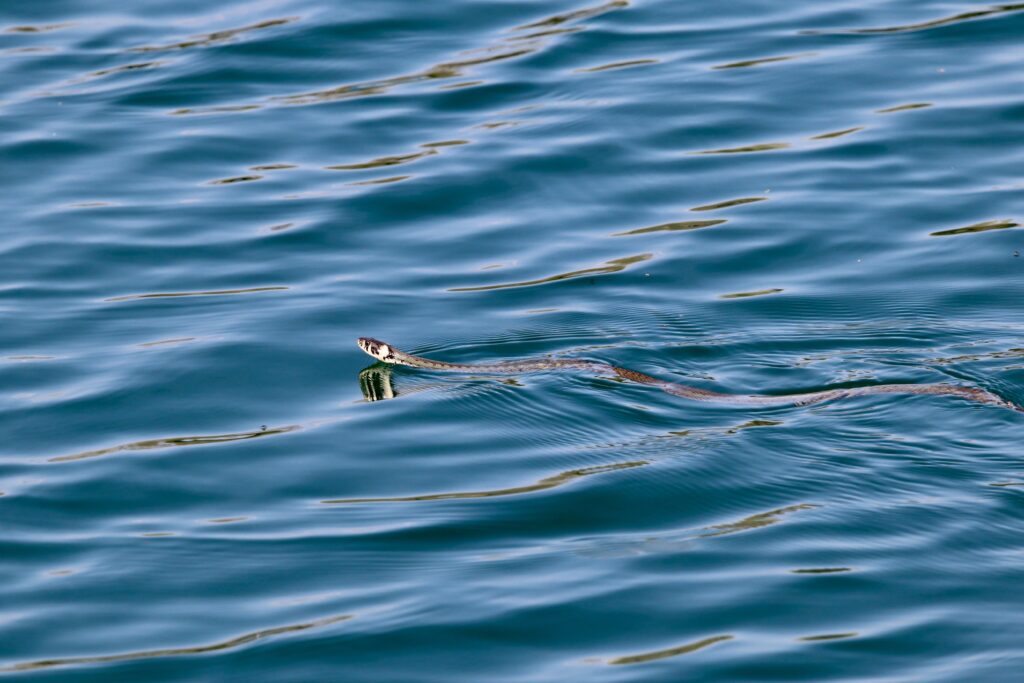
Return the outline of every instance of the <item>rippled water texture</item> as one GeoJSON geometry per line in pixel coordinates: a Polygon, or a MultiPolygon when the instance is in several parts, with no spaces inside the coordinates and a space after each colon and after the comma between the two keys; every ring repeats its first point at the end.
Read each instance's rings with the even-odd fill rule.
{"type": "Polygon", "coordinates": [[[553,681],[1018,681],[1024,662],[1024,414],[951,396],[885,394],[790,408],[703,404],[601,373],[451,374],[375,364],[353,342],[376,336],[410,352],[467,364],[549,357],[593,359],[718,392],[782,394],[883,383],[957,383],[1024,403],[1024,68],[1024,5],[965,0],[699,3],[667,0],[363,1],[270,0],[97,2],[8,0],[0,5],[0,312],[0,674],[33,681],[205,681],[528,682],[553,681]]]}

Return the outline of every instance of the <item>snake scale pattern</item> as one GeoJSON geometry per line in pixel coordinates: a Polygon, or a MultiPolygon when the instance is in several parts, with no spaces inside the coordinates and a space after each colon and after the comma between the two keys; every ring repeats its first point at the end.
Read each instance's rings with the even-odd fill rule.
{"type": "Polygon", "coordinates": [[[636,371],[602,362],[580,359],[535,359],[494,363],[457,364],[427,358],[406,353],[388,344],[372,338],[362,337],[356,341],[362,350],[381,362],[440,371],[492,374],[509,374],[566,369],[582,370],[597,373],[609,373],[637,383],[654,386],[672,395],[693,400],[734,405],[759,406],[802,406],[849,397],[882,394],[921,394],[954,396],[980,403],[1024,412],[1024,408],[981,388],[947,384],[887,384],[826,390],[792,395],[746,395],[728,394],[666,381],[636,371]]]}

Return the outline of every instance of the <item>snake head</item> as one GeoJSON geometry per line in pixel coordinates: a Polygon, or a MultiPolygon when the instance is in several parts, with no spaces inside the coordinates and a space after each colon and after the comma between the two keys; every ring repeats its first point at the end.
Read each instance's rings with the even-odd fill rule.
{"type": "Polygon", "coordinates": [[[359,337],[357,343],[363,351],[380,361],[387,363],[395,363],[396,361],[391,348],[388,344],[372,338],[364,337],[359,337]]]}

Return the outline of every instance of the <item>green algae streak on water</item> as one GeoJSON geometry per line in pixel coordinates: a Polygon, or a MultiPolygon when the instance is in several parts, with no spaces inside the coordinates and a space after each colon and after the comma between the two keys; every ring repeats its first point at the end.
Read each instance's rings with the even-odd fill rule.
{"type": "Polygon", "coordinates": [[[1024,402],[1024,149],[1020,144],[1024,5],[969,0],[693,3],[664,0],[549,0],[110,2],[10,0],[0,6],[0,313],[0,580],[0,677],[34,681],[353,681],[366,683],[592,681],[1018,681],[1024,655],[1021,553],[1024,548],[1024,423],[1020,414],[947,396],[875,395],[815,406],[763,408],[695,403],[617,378],[568,371],[507,376],[459,375],[372,364],[353,341],[369,335],[431,358],[467,364],[549,357],[593,359],[717,392],[781,394],[884,383],[961,383],[1024,402]]]}

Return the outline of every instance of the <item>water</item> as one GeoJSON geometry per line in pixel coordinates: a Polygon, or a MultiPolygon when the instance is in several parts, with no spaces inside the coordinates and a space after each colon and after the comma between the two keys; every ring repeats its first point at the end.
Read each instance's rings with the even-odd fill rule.
{"type": "Polygon", "coordinates": [[[0,670],[10,679],[49,681],[1017,681],[1021,667],[1024,427],[1020,414],[951,397],[882,395],[812,406],[763,409],[689,402],[652,388],[576,371],[489,378],[374,366],[353,341],[364,334],[446,361],[478,362],[554,356],[599,359],[668,379],[735,393],[788,393],[892,381],[972,384],[1024,402],[1024,188],[1019,124],[1024,113],[1024,5],[928,0],[776,3],[387,1],[336,4],[303,0],[108,3],[7,1],[0,9],[0,173],[4,229],[0,237],[0,578],[0,670]]]}

